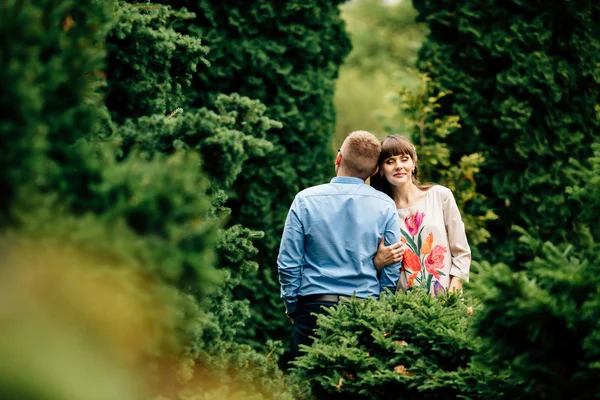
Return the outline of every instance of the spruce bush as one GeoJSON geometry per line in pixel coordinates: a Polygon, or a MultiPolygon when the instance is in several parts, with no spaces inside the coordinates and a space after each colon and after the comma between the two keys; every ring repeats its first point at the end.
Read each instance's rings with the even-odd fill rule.
{"type": "Polygon", "coordinates": [[[315,343],[306,349],[306,354],[295,361],[295,373],[311,382],[316,398],[363,399],[416,399],[488,398],[504,384],[489,371],[471,362],[471,357],[479,351],[481,346],[480,340],[472,332],[473,316],[482,311],[477,301],[463,299],[454,294],[439,299],[419,290],[385,296],[379,300],[353,301],[341,303],[327,314],[319,317],[315,343]]]}

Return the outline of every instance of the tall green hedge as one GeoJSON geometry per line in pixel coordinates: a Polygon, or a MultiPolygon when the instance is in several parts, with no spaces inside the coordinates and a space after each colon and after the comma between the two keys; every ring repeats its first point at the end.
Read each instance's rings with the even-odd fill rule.
{"type": "MultiPolygon", "coordinates": [[[[0,233],[1,263],[6,265],[5,249],[29,242],[43,254],[48,249],[73,249],[92,264],[91,279],[101,279],[106,270],[131,270],[145,278],[143,289],[128,282],[137,297],[151,303],[136,319],[150,318],[155,306],[169,311],[148,336],[164,338],[164,342],[143,348],[144,370],[153,393],[168,398],[218,398],[251,395],[258,398],[292,398],[276,362],[281,350],[269,342],[271,353],[260,353],[238,342],[237,335],[249,313],[247,301],[233,301],[232,292],[248,271],[256,269],[254,241],[263,233],[234,223],[221,229],[230,210],[225,203],[235,181],[249,159],[263,157],[273,149],[264,132],[282,125],[264,115],[267,108],[260,102],[236,94],[218,95],[204,107],[190,108],[184,96],[197,69],[208,66],[202,41],[179,30],[194,14],[157,4],[132,4],[121,1],[58,2],[40,0],[33,2],[10,1],[0,7],[4,42],[0,42],[4,117],[0,125],[1,139],[10,153],[3,159],[2,185],[9,193],[0,212],[3,225],[0,233]]],[[[18,392],[35,382],[41,393],[62,390],[63,380],[45,381],[34,373],[15,384],[18,392]]],[[[15,351],[16,359],[22,360],[25,372],[39,359],[52,371],[60,360],[29,357],[26,345],[15,351]]],[[[89,340],[86,313],[73,324],[82,330],[82,341],[89,340]]],[[[0,386],[13,376],[8,364],[1,363],[0,386]]],[[[51,314],[60,328],[63,309],[51,314]]],[[[17,327],[24,321],[16,314],[17,327]]],[[[2,340],[14,340],[8,333],[2,340]]]]}
{"type": "Polygon", "coordinates": [[[580,234],[569,243],[555,244],[541,241],[523,231],[521,241],[534,257],[523,265],[523,272],[504,264],[484,266],[473,291],[482,301],[483,307],[475,325],[477,335],[482,338],[482,354],[479,358],[487,368],[500,376],[508,376],[518,384],[518,390],[512,398],[529,399],[557,399],[566,398],[589,399],[596,398],[600,389],[600,317],[600,268],[597,260],[600,253],[600,234],[597,221],[600,208],[600,179],[600,143],[592,144],[594,155],[585,161],[570,160],[569,172],[582,179],[582,185],[567,188],[569,198],[581,205],[573,215],[580,234]]]}
{"type": "MultiPolygon", "coordinates": [[[[232,224],[238,223],[265,233],[265,238],[257,243],[259,271],[243,280],[244,289],[236,289],[236,297],[251,301],[252,316],[243,334],[254,344],[264,343],[266,338],[284,338],[287,342],[289,335],[289,324],[283,313],[276,273],[276,258],[284,220],[295,193],[306,187],[327,181],[333,173],[333,157],[329,146],[334,131],[335,112],[333,105],[334,82],[340,65],[351,48],[338,7],[343,1],[323,1],[283,2],[273,0],[256,2],[234,2],[185,0],[181,1],[161,0],[157,2],[184,8],[196,14],[195,18],[178,25],[183,31],[202,39],[202,44],[211,49],[205,57],[212,67],[199,69],[192,79],[192,86],[185,92],[192,106],[205,107],[214,103],[220,94],[236,93],[262,102],[266,107],[265,116],[281,123],[283,128],[266,131],[266,139],[275,146],[268,156],[249,160],[229,193],[228,207],[232,209],[232,224]]],[[[232,167],[224,164],[214,166],[227,175],[232,167]]]]}
{"type": "Polygon", "coordinates": [[[541,240],[564,241],[578,232],[573,223],[576,208],[567,198],[565,188],[577,182],[566,171],[570,157],[582,161],[591,155],[591,144],[600,133],[600,120],[595,110],[600,94],[600,38],[598,31],[600,4],[596,0],[531,2],[522,0],[496,1],[472,0],[454,3],[443,0],[414,0],[414,6],[419,12],[418,20],[426,23],[431,32],[420,53],[419,69],[430,74],[440,90],[453,92],[441,101],[440,115],[459,115],[463,128],[447,137],[453,160],[457,161],[463,154],[481,152],[486,161],[476,178],[479,189],[488,200],[472,207],[481,210],[492,209],[500,217],[490,227],[493,240],[485,248],[487,258],[510,263],[528,258],[526,248],[519,249],[513,226],[522,226],[541,240]]]}
{"type": "MultiPolygon", "coordinates": [[[[154,4],[142,6],[120,1],[115,27],[109,34],[109,65],[107,71],[107,106],[112,119],[111,129],[105,137],[120,144],[121,157],[128,157],[138,152],[143,156],[157,155],[171,157],[181,154],[202,154],[202,163],[188,163],[186,169],[205,172],[209,179],[206,195],[212,206],[208,214],[187,223],[203,223],[202,219],[226,222],[231,211],[227,204],[228,197],[238,192],[234,186],[251,159],[259,159],[269,155],[274,146],[266,138],[270,129],[280,128],[281,124],[265,115],[267,109],[261,102],[236,94],[218,94],[199,107],[200,103],[191,101],[192,77],[210,66],[205,57],[208,50],[200,37],[188,35],[196,15],[183,9],[175,10],[170,5],[154,4]]],[[[280,351],[276,344],[266,344],[275,355],[269,357],[239,343],[239,337],[249,316],[248,300],[234,300],[232,295],[247,274],[257,269],[255,241],[263,237],[263,233],[232,222],[214,235],[217,267],[223,276],[222,281],[203,302],[200,313],[192,311],[189,316],[200,329],[188,332],[185,355],[187,362],[185,383],[178,394],[183,397],[194,396],[203,391],[207,397],[234,396],[253,392],[262,398],[290,398],[283,385],[276,361],[280,351]]],[[[193,274],[184,274],[177,283],[182,292],[199,298],[197,279],[193,274]]],[[[192,243],[183,254],[190,253],[194,247],[192,243]]]]}

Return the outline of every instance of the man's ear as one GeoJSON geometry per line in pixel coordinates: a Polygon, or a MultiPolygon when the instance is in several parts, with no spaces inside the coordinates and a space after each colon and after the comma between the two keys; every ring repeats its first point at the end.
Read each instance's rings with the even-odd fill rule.
{"type": "Polygon", "coordinates": [[[377,174],[379,170],[379,166],[377,166],[374,171],[371,175],[372,176],[376,175],[377,174]]]}
{"type": "Polygon", "coordinates": [[[338,152],[338,153],[335,160],[335,165],[338,166],[340,165],[342,159],[342,155],[341,152],[338,152]]]}

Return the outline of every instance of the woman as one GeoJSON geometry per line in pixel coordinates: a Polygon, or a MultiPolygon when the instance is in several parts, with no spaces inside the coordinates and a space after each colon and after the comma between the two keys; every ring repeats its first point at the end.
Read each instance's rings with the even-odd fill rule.
{"type": "Polygon", "coordinates": [[[377,189],[386,193],[395,201],[401,221],[402,246],[404,253],[397,245],[385,246],[381,243],[374,264],[379,268],[398,260],[402,255],[403,265],[397,289],[405,291],[413,286],[420,286],[437,296],[441,292],[458,290],[462,289],[462,281],[468,281],[471,258],[471,254],[461,217],[451,190],[441,185],[421,185],[417,179],[417,156],[415,146],[405,137],[395,135],[382,139],[382,151],[379,161],[379,172],[371,178],[371,185],[377,189]]]}

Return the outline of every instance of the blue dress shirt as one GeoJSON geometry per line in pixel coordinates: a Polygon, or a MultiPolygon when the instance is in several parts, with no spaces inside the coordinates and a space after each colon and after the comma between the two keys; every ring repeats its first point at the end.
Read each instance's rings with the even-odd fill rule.
{"type": "Polygon", "coordinates": [[[376,190],[359,178],[349,177],[334,177],[330,183],[305,189],[296,195],[287,217],[280,247],[278,259],[279,280],[281,285],[281,297],[285,304],[287,313],[292,314],[296,311],[297,297],[316,294],[335,294],[349,296],[378,298],[384,287],[395,290],[400,275],[401,261],[386,267],[378,274],[373,262],[381,238],[385,233],[385,245],[400,242],[400,223],[394,201],[387,195],[376,190]]]}

